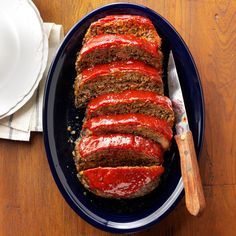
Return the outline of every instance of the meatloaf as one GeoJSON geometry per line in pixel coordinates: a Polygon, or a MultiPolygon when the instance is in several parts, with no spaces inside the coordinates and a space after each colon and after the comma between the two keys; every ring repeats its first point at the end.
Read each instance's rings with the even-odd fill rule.
{"type": "Polygon", "coordinates": [[[164,96],[160,96],[153,92],[148,91],[136,90],[129,90],[119,93],[111,93],[102,95],[92,100],[88,104],[86,114],[87,119],[98,116],[103,115],[116,114],[139,113],[156,117],[160,119],[166,120],[172,128],[174,121],[174,114],[171,102],[169,98],[164,96]]]}
{"type": "Polygon", "coordinates": [[[164,172],[164,168],[161,166],[139,167],[129,167],[126,166],[122,167],[118,167],[114,168],[110,167],[100,167],[87,170],[79,172],[78,177],[84,186],[89,190],[95,194],[102,197],[111,198],[130,198],[139,197],[151,192],[155,188],[158,186],[160,175],[164,172]]]}
{"type": "Polygon", "coordinates": [[[161,76],[159,71],[153,67],[149,66],[142,62],[136,61],[126,61],[124,62],[113,62],[108,64],[98,65],[94,67],[83,70],[77,77],[74,84],[75,100],[76,108],[86,105],[88,101],[102,94],[113,92],[118,92],[131,89],[134,90],[144,90],[153,91],[163,96],[163,84],[161,76]]]}
{"type": "Polygon", "coordinates": [[[157,33],[155,28],[151,21],[147,18],[142,16],[134,15],[110,15],[100,19],[97,21],[92,23],[89,28],[84,38],[84,42],[86,42],[93,37],[97,35],[106,34],[126,34],[133,35],[140,38],[143,38],[151,42],[160,44],[161,40],[157,33]]]}
{"type": "Polygon", "coordinates": [[[163,162],[163,151],[160,145],[156,143],[151,140],[129,134],[108,134],[110,135],[105,135],[84,137],[77,142],[75,148],[75,159],[78,171],[97,167],[102,166],[116,167],[117,166],[144,166],[157,165],[163,162]]]}
{"type": "Polygon", "coordinates": [[[88,41],[82,48],[77,57],[76,62],[76,69],[79,74],[83,69],[95,66],[97,64],[102,64],[109,63],[113,61],[137,60],[142,61],[158,69],[162,67],[162,55],[159,49],[159,45],[155,43],[148,42],[147,40],[139,38],[135,36],[131,35],[123,35],[108,34],[102,35],[95,36],[88,41]]]}
{"type": "Polygon", "coordinates": [[[172,130],[168,123],[164,120],[159,119],[154,117],[141,114],[125,114],[123,115],[111,115],[101,116],[95,117],[89,120],[85,121],[82,132],[84,136],[92,135],[115,134],[113,133],[128,134],[132,134],[144,137],[152,140],[160,144],[164,150],[168,149],[172,138],[172,130]]]}

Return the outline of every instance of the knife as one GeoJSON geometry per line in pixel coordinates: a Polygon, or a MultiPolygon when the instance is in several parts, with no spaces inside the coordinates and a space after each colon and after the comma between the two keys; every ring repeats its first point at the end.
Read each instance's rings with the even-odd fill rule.
{"type": "Polygon", "coordinates": [[[179,150],[180,157],[181,171],[185,192],[185,198],[186,206],[188,210],[192,215],[196,216],[204,210],[206,204],[198,166],[192,133],[190,130],[182,92],[175,64],[173,55],[171,50],[169,57],[168,66],[168,82],[169,96],[172,102],[173,109],[175,114],[176,121],[175,125],[176,131],[175,139],[179,150]]]}

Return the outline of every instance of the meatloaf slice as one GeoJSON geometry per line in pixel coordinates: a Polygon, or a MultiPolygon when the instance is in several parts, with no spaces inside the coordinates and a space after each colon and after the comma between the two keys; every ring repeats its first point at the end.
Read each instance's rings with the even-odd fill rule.
{"type": "Polygon", "coordinates": [[[136,36],[140,38],[143,38],[151,42],[156,43],[160,45],[161,41],[152,22],[147,18],[142,16],[132,15],[110,15],[100,19],[97,21],[91,24],[84,38],[84,42],[86,42],[93,37],[97,35],[104,34],[127,34],[136,36]]]}
{"type": "Polygon", "coordinates": [[[101,167],[87,170],[79,172],[78,177],[84,186],[89,190],[95,194],[102,197],[111,198],[121,198],[125,199],[139,197],[145,195],[155,189],[158,185],[161,174],[164,172],[164,168],[161,166],[139,167],[127,167],[118,167],[114,168],[108,167],[101,167]]]}
{"type": "Polygon", "coordinates": [[[99,35],[92,38],[83,46],[77,57],[76,62],[76,69],[79,74],[83,69],[95,66],[97,64],[102,64],[109,63],[113,61],[137,60],[142,61],[158,69],[161,68],[162,62],[162,55],[159,49],[158,44],[149,42],[147,40],[136,37],[132,35],[122,35],[109,34],[105,35],[99,35]]]}
{"type": "Polygon", "coordinates": [[[154,92],[138,90],[128,90],[120,93],[111,93],[102,95],[90,101],[88,104],[86,113],[87,119],[98,116],[103,115],[116,114],[139,113],[156,117],[160,119],[165,119],[172,128],[174,121],[174,113],[172,107],[171,100],[167,97],[158,95],[154,92]]]}
{"type": "Polygon", "coordinates": [[[144,90],[153,91],[163,96],[163,84],[161,76],[159,71],[153,67],[149,66],[142,62],[136,61],[126,61],[124,62],[113,62],[108,64],[98,65],[94,67],[88,69],[84,69],[77,77],[75,81],[74,86],[75,101],[76,107],[80,107],[86,105],[88,101],[102,94],[113,92],[119,92],[132,89],[135,90],[144,90]]]}
{"type": "Polygon", "coordinates": [[[130,166],[144,166],[157,165],[163,162],[163,151],[160,145],[156,143],[151,140],[129,134],[110,134],[108,135],[94,136],[84,137],[77,142],[75,148],[75,160],[77,167],[78,171],[86,169],[93,168],[101,166],[108,166],[112,167],[129,165],[130,166]]]}
{"type": "Polygon", "coordinates": [[[172,130],[166,121],[154,117],[141,114],[126,114],[122,115],[111,115],[101,116],[95,117],[89,120],[85,121],[82,132],[85,136],[93,135],[112,134],[116,133],[125,134],[132,134],[140,136],[151,139],[156,142],[160,144],[164,150],[168,149],[170,145],[170,142],[172,138],[172,130]]]}

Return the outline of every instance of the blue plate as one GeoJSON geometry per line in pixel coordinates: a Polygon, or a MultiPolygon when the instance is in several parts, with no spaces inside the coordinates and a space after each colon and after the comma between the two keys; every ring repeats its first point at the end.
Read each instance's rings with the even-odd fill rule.
{"type": "MultiPolygon", "coordinates": [[[[128,200],[116,200],[100,198],[85,190],[76,177],[76,171],[72,156],[73,146],[72,142],[79,134],[84,116],[84,110],[75,110],[73,103],[73,83],[76,73],[74,67],[77,52],[81,47],[81,43],[85,33],[91,23],[102,17],[113,14],[135,14],[148,17],[153,23],[163,40],[164,62],[164,83],[166,84],[166,74],[167,56],[170,49],[173,51],[186,105],[191,130],[193,134],[197,155],[199,156],[202,144],[204,128],[204,106],[201,85],[196,66],[190,53],[186,45],[180,36],[172,26],[161,16],[152,10],[140,5],[125,3],[116,3],[107,5],[93,11],[78,22],[69,32],[62,43],[51,66],[47,81],[45,92],[43,117],[44,137],[45,146],[49,164],[55,181],[63,196],[68,203],[79,216],[94,226],[107,231],[119,233],[128,233],[142,230],[158,222],[172,210],[183,195],[183,185],[181,176],[178,152],[176,145],[174,142],[170,151],[166,153],[164,165],[166,169],[159,187],[150,194],[136,199],[128,200]],[[69,124],[76,133],[72,134],[66,130],[69,124]]],[[[168,88],[165,87],[165,93],[168,93],[168,88]]]]}

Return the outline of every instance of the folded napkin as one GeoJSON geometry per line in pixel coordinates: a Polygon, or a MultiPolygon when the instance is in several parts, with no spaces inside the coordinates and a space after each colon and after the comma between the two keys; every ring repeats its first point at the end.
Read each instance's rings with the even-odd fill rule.
{"type": "Polygon", "coordinates": [[[33,131],[39,131],[39,132],[43,131],[42,124],[42,111],[44,88],[45,82],[50,65],[57,49],[60,43],[64,36],[62,26],[51,23],[44,23],[43,25],[45,34],[48,38],[49,47],[47,65],[45,70],[42,76],[42,80],[40,81],[39,85],[31,99],[26,103],[23,107],[13,114],[0,120],[0,138],[8,139],[12,140],[29,141],[30,139],[30,132],[33,131]]]}

